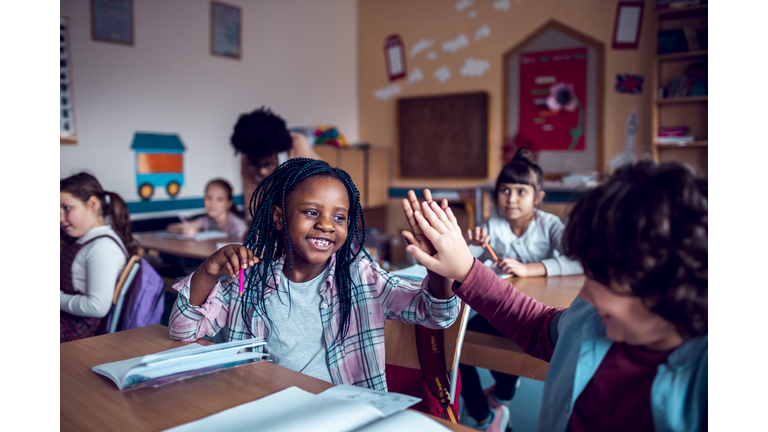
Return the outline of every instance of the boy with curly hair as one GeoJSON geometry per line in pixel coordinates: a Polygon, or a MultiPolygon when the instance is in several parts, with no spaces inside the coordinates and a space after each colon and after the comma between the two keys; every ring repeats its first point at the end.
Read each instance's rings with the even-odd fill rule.
{"type": "Polygon", "coordinates": [[[254,192],[259,184],[280,165],[289,159],[300,157],[315,159],[321,159],[312,148],[304,135],[288,131],[285,120],[264,106],[250,113],[241,114],[234,128],[230,141],[236,153],[242,153],[241,162],[241,173],[243,180],[243,196],[246,209],[254,192]]]}
{"type": "Polygon", "coordinates": [[[707,183],[681,164],[642,162],[618,169],[606,182],[585,193],[572,210],[563,237],[564,254],[582,263],[587,279],[579,295],[567,309],[549,307],[516,290],[469,254],[453,212],[425,202],[409,219],[414,234],[425,235],[438,252],[430,254],[412,243],[407,249],[420,262],[434,272],[456,280],[452,291],[530,355],[549,362],[539,418],[539,431],[696,431],[708,429],[708,242],[707,183]]]}

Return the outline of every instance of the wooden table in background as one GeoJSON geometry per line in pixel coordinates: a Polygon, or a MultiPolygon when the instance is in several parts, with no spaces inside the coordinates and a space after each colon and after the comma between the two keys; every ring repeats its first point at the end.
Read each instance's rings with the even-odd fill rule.
{"type": "MultiPolygon", "coordinates": [[[[460,357],[460,363],[524,377],[544,381],[549,363],[530,356],[522,351],[516,343],[506,338],[467,330],[460,357]]],[[[555,307],[569,307],[580,291],[585,279],[583,275],[563,276],[520,278],[510,278],[509,280],[515,288],[544,304],[555,307]]]]}
{"type": "MultiPolygon", "coordinates": [[[[60,431],[96,431],[115,430],[138,431],[160,431],[206,417],[213,414],[269,395],[292,386],[317,394],[333,386],[333,384],[266,362],[255,363],[218,371],[153,388],[143,387],[121,391],[105,379],[90,370],[96,365],[150,354],[180,346],[186,343],[169,339],[167,326],[155,325],[60,344],[60,431]]],[[[468,432],[473,430],[461,425],[455,425],[441,419],[430,417],[452,430],[468,432]]],[[[203,345],[209,342],[197,341],[203,345]]]]}
{"type": "Polygon", "coordinates": [[[217,244],[222,243],[235,243],[242,244],[242,240],[237,238],[225,238],[199,241],[169,238],[163,236],[164,231],[136,233],[134,235],[141,248],[152,250],[184,258],[190,258],[204,260],[217,251],[217,244]]]}

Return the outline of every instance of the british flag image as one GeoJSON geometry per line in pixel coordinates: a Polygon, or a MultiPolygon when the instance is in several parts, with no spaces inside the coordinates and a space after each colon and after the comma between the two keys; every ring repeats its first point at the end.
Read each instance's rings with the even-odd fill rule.
{"type": "Polygon", "coordinates": [[[643,77],[641,75],[617,74],[616,79],[615,89],[617,93],[640,94],[642,91],[642,85],[644,81],[643,77]]]}

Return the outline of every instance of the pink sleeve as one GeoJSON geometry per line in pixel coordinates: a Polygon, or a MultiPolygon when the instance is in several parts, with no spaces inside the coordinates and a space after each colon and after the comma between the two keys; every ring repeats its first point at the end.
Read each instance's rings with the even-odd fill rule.
{"type": "Polygon", "coordinates": [[[227,324],[229,316],[229,295],[225,295],[225,290],[218,281],[209,294],[206,300],[202,305],[197,306],[189,304],[190,283],[193,273],[172,286],[179,294],[169,319],[169,334],[172,339],[188,341],[192,341],[205,336],[213,336],[227,324]]]}
{"type": "Polygon", "coordinates": [[[513,287],[511,283],[499,277],[490,269],[475,258],[473,266],[468,277],[462,284],[454,283],[453,292],[489,321],[496,328],[509,338],[514,341],[528,354],[549,362],[555,347],[550,338],[550,324],[555,314],[564,309],[547,306],[522,293],[513,287]]]}

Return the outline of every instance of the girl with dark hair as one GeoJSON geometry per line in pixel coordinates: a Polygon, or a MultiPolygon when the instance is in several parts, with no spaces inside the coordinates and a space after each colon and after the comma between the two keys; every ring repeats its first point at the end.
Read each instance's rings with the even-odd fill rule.
{"type": "Polygon", "coordinates": [[[172,223],[165,229],[169,232],[193,237],[199,232],[215,230],[221,231],[234,238],[242,239],[249,229],[246,223],[242,220],[241,215],[233,201],[233,191],[231,185],[224,179],[214,179],[207,184],[205,189],[204,204],[206,215],[197,218],[187,223],[172,223]]]}
{"type": "Polygon", "coordinates": [[[425,267],[456,280],[452,291],[528,354],[549,362],[539,414],[539,431],[704,431],[708,430],[708,180],[695,176],[690,168],[678,163],[645,161],[619,168],[607,181],[586,192],[572,209],[563,238],[565,252],[584,266],[586,278],[583,288],[569,308],[549,307],[523,294],[470,255],[453,214],[436,206],[422,208],[424,217],[417,215],[417,222],[437,252],[426,251],[414,244],[406,248],[425,267]]]}
{"type": "Polygon", "coordinates": [[[356,385],[386,391],[384,340],[384,320],[392,319],[433,328],[444,328],[453,323],[459,312],[459,301],[449,293],[452,281],[433,274],[426,278],[420,290],[379,268],[364,251],[365,225],[358,191],[347,173],[318,160],[298,158],[288,161],[279,167],[258,186],[248,206],[254,221],[243,245],[227,245],[208,258],[193,274],[173,286],[180,292],[170,317],[169,330],[172,339],[192,341],[205,336],[213,336],[227,324],[227,340],[267,338],[265,350],[276,364],[337,384],[356,385]],[[238,275],[240,269],[245,269],[245,291],[239,296],[238,275]],[[222,283],[218,278],[227,274],[232,278],[222,283]]]}
{"type": "MultiPolygon", "coordinates": [[[[487,242],[498,255],[499,260],[494,263],[502,272],[519,277],[567,275],[583,273],[582,266],[577,262],[562,255],[561,240],[565,226],[558,217],[535,208],[540,204],[545,194],[543,190],[543,171],[534,161],[532,152],[526,148],[520,148],[512,161],[504,165],[497,179],[495,190],[497,214],[493,216],[483,225],[467,231],[466,236],[472,255],[483,261],[491,258],[490,253],[483,247],[487,242]]],[[[503,431],[509,415],[507,407],[514,395],[518,377],[493,371],[495,385],[483,390],[475,367],[461,364],[460,369],[463,384],[462,393],[469,413],[478,423],[480,429],[495,429],[497,421],[503,431]]],[[[502,336],[483,316],[475,315],[468,323],[467,330],[502,336]]]]}
{"type": "Polygon", "coordinates": [[[104,191],[95,177],[86,173],[79,173],[60,181],[61,272],[60,283],[60,343],[92,336],[103,332],[103,319],[109,312],[116,283],[129,257],[136,252],[136,242],[132,239],[130,217],[126,204],[117,193],[104,191]]]}

